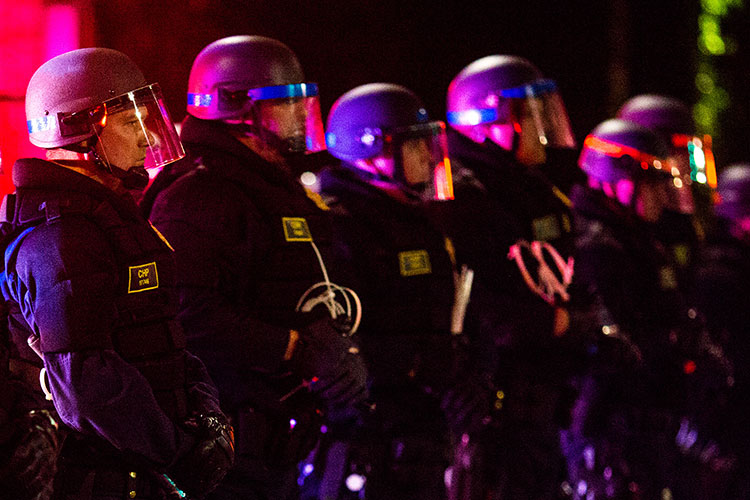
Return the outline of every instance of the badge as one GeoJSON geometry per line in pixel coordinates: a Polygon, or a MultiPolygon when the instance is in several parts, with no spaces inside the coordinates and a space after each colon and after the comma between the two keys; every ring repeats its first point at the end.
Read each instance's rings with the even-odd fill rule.
{"type": "Polygon", "coordinates": [[[662,290],[674,290],[678,288],[678,283],[677,276],[675,271],[672,267],[668,266],[662,266],[659,271],[659,283],[662,290]]]}
{"type": "Polygon", "coordinates": [[[402,276],[410,276],[427,274],[431,274],[431,266],[428,252],[425,250],[417,250],[415,251],[411,251],[399,252],[398,257],[399,258],[400,272],[402,276]]]}
{"type": "Polygon", "coordinates": [[[554,240],[560,237],[562,233],[557,217],[551,214],[549,215],[534,219],[532,222],[533,230],[535,239],[541,241],[549,241],[554,240]]]}
{"type": "Polygon", "coordinates": [[[129,274],[128,293],[135,293],[159,288],[157,267],[155,262],[150,263],[137,266],[129,266],[129,274]]]}
{"type": "Polygon", "coordinates": [[[283,217],[282,220],[285,238],[287,242],[312,242],[312,236],[308,224],[304,218],[283,217]]]}

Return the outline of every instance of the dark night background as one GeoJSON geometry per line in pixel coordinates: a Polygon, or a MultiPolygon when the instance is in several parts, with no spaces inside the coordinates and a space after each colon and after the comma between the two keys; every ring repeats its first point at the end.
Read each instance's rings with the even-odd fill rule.
{"type": "MultiPolygon", "coordinates": [[[[516,54],[528,58],[548,77],[557,80],[579,142],[599,122],[611,116],[627,97],[644,92],[664,93],[694,104],[699,97],[694,83],[698,64],[698,18],[701,8],[700,0],[590,0],[460,1],[390,0],[266,0],[213,2],[208,0],[175,1],[128,0],[96,2],[97,43],[127,52],[141,66],[148,79],[161,82],[175,121],[184,118],[187,80],[192,60],[205,45],[219,38],[239,34],[257,34],[277,38],[293,48],[301,61],[309,81],[319,82],[324,118],[336,97],[359,84],[377,81],[401,83],[422,96],[432,117],[444,118],[445,92],[451,79],[471,61],[489,54],[516,54]]],[[[750,39],[747,5],[734,8],[725,19],[724,33],[732,36],[737,44],[736,53],[712,58],[731,97],[731,109],[720,116],[721,128],[713,131],[718,166],[750,158],[747,74],[750,39]]]]}

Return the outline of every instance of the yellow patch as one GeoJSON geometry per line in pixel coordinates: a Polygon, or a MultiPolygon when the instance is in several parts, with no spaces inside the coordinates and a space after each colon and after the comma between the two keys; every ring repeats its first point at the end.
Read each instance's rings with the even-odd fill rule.
{"type": "Polygon", "coordinates": [[[691,254],[689,246],[684,244],[677,244],[672,247],[673,254],[678,267],[682,268],[686,268],[690,264],[690,260],[691,254]]]}
{"type": "Polygon", "coordinates": [[[312,241],[312,236],[308,224],[304,218],[284,217],[282,218],[285,240],[291,242],[308,242],[312,241]]]}
{"type": "Polygon", "coordinates": [[[398,257],[399,258],[400,272],[402,276],[410,276],[427,274],[431,274],[431,266],[428,252],[425,250],[417,250],[411,251],[399,252],[398,257]]]}
{"type": "Polygon", "coordinates": [[[135,293],[155,289],[159,287],[157,267],[155,262],[150,263],[137,266],[129,266],[129,274],[128,293],[135,293]]]}
{"type": "Polygon", "coordinates": [[[660,286],[662,290],[673,290],[677,289],[678,283],[676,274],[674,269],[668,266],[663,266],[659,271],[660,286]]]}
{"type": "Polygon", "coordinates": [[[562,233],[559,222],[556,216],[551,214],[533,220],[532,223],[534,235],[535,239],[541,241],[551,241],[560,237],[562,233]]]}

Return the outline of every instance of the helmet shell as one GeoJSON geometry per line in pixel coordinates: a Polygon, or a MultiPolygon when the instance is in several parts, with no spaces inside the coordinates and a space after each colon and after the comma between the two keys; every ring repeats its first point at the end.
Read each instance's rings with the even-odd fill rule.
{"type": "Polygon", "coordinates": [[[74,113],[97,106],[108,100],[147,85],[144,75],[132,60],[121,52],[106,48],[85,48],[68,52],[51,59],[38,68],[28,84],[25,103],[30,142],[36,146],[44,148],[57,148],[79,143],[93,136],[93,131],[74,135],[62,135],[60,124],[60,114],[74,113]],[[34,122],[44,126],[32,126],[34,122]]]}
{"type": "Polygon", "coordinates": [[[657,131],[665,136],[665,141],[675,134],[694,135],[695,127],[691,110],[685,103],[673,97],[651,94],[643,94],[628,99],[618,111],[617,116],[619,118],[637,123],[643,126],[657,131]]]}
{"type": "Polygon", "coordinates": [[[477,60],[465,67],[449,84],[447,95],[447,113],[453,113],[485,108],[493,106],[487,99],[491,99],[501,90],[515,88],[529,84],[543,78],[542,74],[539,69],[526,59],[518,56],[508,55],[490,55],[477,60]]]}
{"type": "Polygon", "coordinates": [[[258,88],[301,83],[304,79],[304,73],[296,56],[290,48],[278,40],[261,36],[238,35],[220,39],[206,46],[194,60],[189,77],[187,112],[198,119],[219,120],[240,118],[252,108],[252,100],[244,101],[240,107],[226,105],[221,94],[222,90],[233,92],[258,88]],[[195,105],[195,98],[205,99],[202,106],[195,105]]]}
{"type": "Polygon", "coordinates": [[[328,117],[326,131],[326,141],[329,152],[334,156],[345,161],[352,161],[374,157],[384,152],[386,136],[395,129],[428,123],[428,115],[420,98],[410,90],[402,86],[389,83],[372,83],[357,87],[344,94],[333,104],[328,117]]]}
{"type": "Polygon", "coordinates": [[[741,163],[728,166],[719,174],[717,189],[719,196],[719,201],[715,207],[715,211],[718,216],[734,220],[750,216],[750,164],[746,163],[741,163]]]}
{"type": "Polygon", "coordinates": [[[662,171],[654,168],[650,161],[645,163],[643,158],[651,158],[665,163],[669,153],[668,146],[660,136],[652,130],[633,122],[615,118],[607,120],[599,124],[586,138],[582,152],[579,158],[579,166],[591,177],[603,182],[616,182],[623,179],[637,180],[649,175],[670,175],[668,171],[662,171]]]}

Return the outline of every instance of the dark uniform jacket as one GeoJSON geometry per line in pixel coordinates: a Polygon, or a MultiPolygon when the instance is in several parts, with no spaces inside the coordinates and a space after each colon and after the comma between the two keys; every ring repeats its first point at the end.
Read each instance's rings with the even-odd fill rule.
{"type": "Polygon", "coordinates": [[[597,453],[611,453],[601,459],[615,470],[614,477],[633,481],[632,489],[650,498],[669,486],[678,498],[684,481],[679,479],[675,470],[680,455],[675,441],[681,420],[689,410],[687,395],[693,382],[685,368],[689,359],[697,360],[691,352],[692,333],[687,327],[687,312],[679,290],[676,271],[654,233],[655,228],[598,190],[581,188],[572,196],[576,209],[576,224],[580,233],[577,242],[576,276],[597,299],[602,324],[609,327],[610,336],[602,336],[593,370],[596,389],[587,405],[588,411],[583,431],[597,441],[597,453]]]}
{"type": "MultiPolygon", "coordinates": [[[[178,286],[180,294],[180,320],[185,328],[190,349],[202,358],[219,389],[223,409],[235,419],[239,458],[237,466],[253,476],[256,465],[244,462],[241,457],[259,457],[256,444],[270,453],[284,455],[282,442],[271,445],[277,432],[288,433],[290,417],[299,423],[294,431],[303,433],[299,411],[309,414],[314,409],[305,403],[300,407],[280,401],[302,381],[289,373],[289,368],[283,360],[288,345],[290,329],[304,328],[303,314],[295,312],[298,302],[308,288],[325,280],[322,265],[316,253],[317,247],[332,283],[346,285],[340,278],[344,266],[332,244],[329,212],[319,197],[309,195],[296,178],[279,167],[264,160],[229,134],[222,124],[188,117],[183,125],[182,139],[196,166],[169,184],[157,178],[153,184],[162,191],[146,197],[154,199],[150,217],[153,223],[173,243],[178,267],[178,286]],[[274,423],[270,429],[239,415],[267,415],[274,423]]],[[[259,458],[266,466],[271,459],[277,467],[294,467],[294,457],[271,457],[263,452],[259,458]]]]}
{"type": "MultiPolygon", "coordinates": [[[[540,260],[530,251],[532,245],[548,244],[558,252],[565,267],[573,251],[572,220],[568,198],[544,176],[540,169],[519,164],[510,153],[490,141],[478,144],[454,131],[448,130],[449,149],[454,172],[455,198],[454,202],[434,205],[433,215],[455,242],[458,262],[475,270],[475,281],[469,306],[472,318],[476,320],[478,363],[484,371],[489,372],[498,392],[504,398],[496,402],[501,429],[498,435],[485,441],[497,456],[493,467],[498,467],[488,485],[497,495],[518,498],[552,498],[559,484],[562,458],[559,448],[558,428],[567,422],[567,412],[572,393],[567,384],[574,358],[568,346],[568,334],[560,338],[554,335],[556,307],[565,307],[560,296],[553,297],[548,293],[546,298],[529,287],[516,260],[509,258],[512,249],[518,249],[532,281],[539,283],[540,260]]],[[[561,269],[544,249],[543,261],[560,286],[563,280],[561,269]]]]}
{"type": "Polygon", "coordinates": [[[131,463],[163,468],[173,463],[196,442],[178,425],[194,413],[218,411],[217,393],[201,362],[184,350],[184,337],[176,320],[175,267],[170,247],[139,214],[132,199],[122,197],[88,177],[44,160],[22,159],[15,164],[12,176],[18,191],[4,200],[5,213],[14,227],[34,227],[5,252],[6,279],[2,292],[11,309],[11,330],[19,356],[29,361],[35,356],[26,346],[26,337],[33,332],[40,336],[40,344],[55,406],[63,422],[76,431],[68,440],[70,446],[63,456],[85,468],[118,467],[131,463]]]}
{"type": "MultiPolygon", "coordinates": [[[[719,218],[713,231],[708,235],[705,246],[697,256],[690,296],[691,302],[706,319],[706,324],[714,343],[722,349],[725,358],[730,363],[733,385],[727,402],[713,401],[712,409],[722,414],[712,415],[721,426],[714,434],[722,447],[735,453],[740,459],[740,474],[746,477],[750,464],[750,329],[747,319],[747,312],[750,308],[750,244],[730,235],[728,221],[719,218]]],[[[743,480],[744,486],[748,490],[748,480],[743,480]]],[[[715,395],[720,395],[719,391],[713,391],[715,395]]]]}
{"type": "MultiPolygon", "coordinates": [[[[470,305],[481,324],[479,330],[483,340],[504,349],[514,349],[515,355],[539,360],[540,349],[558,349],[552,336],[554,316],[554,308],[528,288],[515,261],[508,258],[512,246],[521,242],[543,241],[553,246],[565,261],[573,253],[572,220],[567,198],[560,192],[539,172],[514,161],[509,153],[489,141],[480,145],[453,131],[449,131],[449,147],[455,173],[455,201],[433,205],[433,216],[454,241],[458,262],[475,270],[475,288],[470,305]]],[[[524,249],[523,258],[533,280],[537,278],[538,261],[524,249]]],[[[548,259],[549,267],[557,274],[557,267],[548,259]]]]}
{"type": "MultiPolygon", "coordinates": [[[[430,220],[418,202],[400,201],[368,183],[351,170],[341,167],[332,167],[321,174],[321,192],[339,217],[342,236],[350,247],[359,285],[357,289],[363,304],[364,311],[360,335],[364,356],[369,359],[369,367],[375,379],[375,385],[403,384],[409,372],[416,368],[417,358],[430,355],[431,351],[440,353],[446,363],[450,358],[450,325],[454,291],[452,256],[446,246],[446,239],[430,220]]],[[[447,366],[441,365],[440,375],[447,375],[447,366]]]]}

